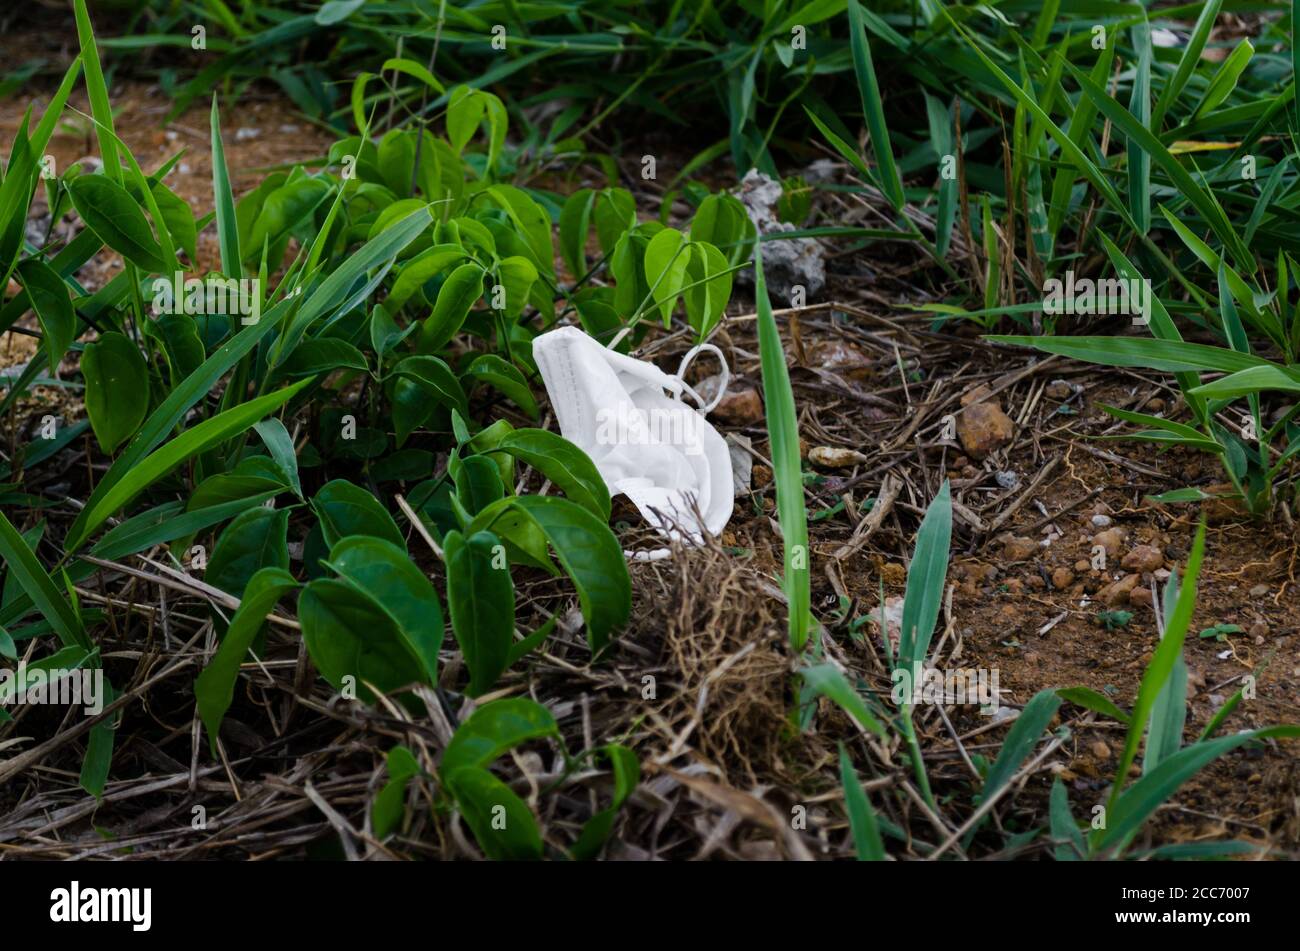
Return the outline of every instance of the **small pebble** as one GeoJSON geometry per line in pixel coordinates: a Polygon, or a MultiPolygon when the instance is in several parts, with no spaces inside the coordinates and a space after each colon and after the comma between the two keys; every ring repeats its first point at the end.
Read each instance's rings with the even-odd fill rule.
{"type": "Polygon", "coordinates": [[[1112,524],[1112,520],[1108,515],[1099,514],[1092,516],[1091,521],[1094,526],[1099,529],[1107,528],[1112,524]]]}

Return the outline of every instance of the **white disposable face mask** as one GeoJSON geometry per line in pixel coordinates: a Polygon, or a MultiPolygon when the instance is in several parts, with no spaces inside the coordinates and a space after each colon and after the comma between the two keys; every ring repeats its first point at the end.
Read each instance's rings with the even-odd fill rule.
{"type": "Polygon", "coordinates": [[[653,365],[606,348],[579,328],[565,326],[535,338],[532,350],[564,437],[587,452],[613,495],[626,494],[649,524],[673,538],[699,542],[702,530],[719,535],[732,514],[734,497],[731,460],[726,443],[704,417],[724,394],[728,370],[721,352],[711,344],[700,345],[686,355],[676,377],[653,365]],[[704,350],[715,353],[723,365],[723,379],[713,402],[698,410],[681,400],[683,392],[703,401],[680,377],[695,354],[704,350]]]}

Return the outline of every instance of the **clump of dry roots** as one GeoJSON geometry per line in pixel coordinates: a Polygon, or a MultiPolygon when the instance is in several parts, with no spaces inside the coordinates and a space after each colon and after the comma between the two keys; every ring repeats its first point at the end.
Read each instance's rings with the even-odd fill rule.
{"type": "Polygon", "coordinates": [[[628,637],[659,651],[664,683],[658,684],[660,706],[656,726],[668,748],[659,760],[665,763],[690,750],[736,782],[751,786],[783,778],[781,746],[788,734],[790,667],[781,592],[760,574],[713,542],[700,548],[675,548],[671,559],[638,564],[633,571],[635,616],[628,637]]]}

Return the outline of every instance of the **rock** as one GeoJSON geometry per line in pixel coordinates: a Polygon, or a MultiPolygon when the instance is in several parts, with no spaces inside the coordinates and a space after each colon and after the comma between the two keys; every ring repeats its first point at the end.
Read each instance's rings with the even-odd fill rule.
{"type": "Polygon", "coordinates": [[[758,422],[764,417],[764,410],[761,398],[756,388],[750,387],[729,390],[710,415],[727,424],[741,426],[758,422]]]}
{"type": "Polygon", "coordinates": [[[1130,593],[1130,603],[1136,606],[1145,607],[1151,607],[1153,603],[1153,595],[1150,589],[1145,587],[1137,587],[1130,593]]]}
{"type": "Polygon", "coordinates": [[[962,396],[961,401],[964,409],[957,417],[957,432],[965,453],[975,460],[981,460],[997,450],[1009,444],[1014,435],[1014,422],[1003,411],[999,401],[991,397],[987,386],[983,385],[962,396]]]}
{"type": "Polygon", "coordinates": [[[1112,520],[1109,515],[1099,514],[1091,516],[1091,524],[1098,529],[1104,529],[1109,528],[1112,524],[1112,520]]]}
{"type": "Polygon", "coordinates": [[[1067,381],[1058,379],[1049,383],[1044,392],[1048,398],[1056,400],[1064,400],[1069,398],[1073,394],[1073,389],[1067,381]]]}
{"type": "Polygon", "coordinates": [[[1257,598],[1263,597],[1269,594],[1270,589],[1267,584],[1258,584],[1251,588],[1249,593],[1252,597],[1257,598]]]}
{"type": "Polygon", "coordinates": [[[862,349],[854,345],[840,340],[836,339],[814,344],[807,352],[810,366],[832,371],[846,378],[859,382],[866,382],[872,374],[872,361],[862,349]]]}
{"type": "Polygon", "coordinates": [[[1081,573],[1088,572],[1091,568],[1091,563],[1085,559],[1079,559],[1074,565],[1074,571],[1077,573],[1081,573]]]}
{"type": "Polygon", "coordinates": [[[1003,544],[1003,555],[1006,560],[1014,562],[1028,560],[1038,549],[1038,543],[1033,539],[1021,536],[1011,536],[1006,538],[1003,544]]]}
{"type": "Polygon", "coordinates": [[[1127,554],[1121,562],[1122,567],[1136,572],[1152,572],[1164,566],[1164,554],[1160,549],[1150,545],[1139,545],[1127,554]]]}
{"type": "MultiPolygon", "coordinates": [[[[823,245],[813,238],[766,241],[763,246],[764,271],[769,291],[786,303],[791,303],[795,286],[804,287],[806,301],[814,300],[825,284],[825,266],[823,245]]],[[[796,226],[779,219],[777,206],[782,194],[782,183],[752,168],[742,181],[737,195],[760,234],[797,230],[796,226]]],[[[749,270],[737,274],[737,283],[752,282],[749,270]]]]}
{"type": "Polygon", "coordinates": [[[1255,639],[1257,644],[1262,644],[1269,634],[1270,630],[1269,626],[1264,620],[1258,620],[1248,629],[1248,634],[1255,639]]]}
{"type": "Polygon", "coordinates": [[[1090,749],[1094,757],[1100,760],[1108,760],[1111,756],[1111,751],[1107,743],[1102,740],[1097,740],[1091,744],[1090,749]]]}
{"type": "Polygon", "coordinates": [[[1099,593],[1099,599],[1109,607],[1118,607],[1128,603],[1133,591],[1138,585],[1140,578],[1138,574],[1130,574],[1102,589],[1099,593]]]}
{"type": "Polygon", "coordinates": [[[808,458],[813,464],[824,468],[845,468],[869,461],[868,457],[862,453],[855,450],[836,447],[818,446],[809,451],[808,458]]]}
{"type": "Polygon", "coordinates": [[[1063,590],[1069,587],[1075,581],[1075,575],[1070,569],[1063,567],[1059,567],[1052,573],[1052,584],[1058,590],[1063,590]]]}
{"type": "Polygon", "coordinates": [[[1122,549],[1124,534],[1123,530],[1118,528],[1110,528],[1095,535],[1092,540],[1094,546],[1102,546],[1106,552],[1108,558],[1118,557],[1122,549]]]}
{"type": "Polygon", "coordinates": [[[1000,487],[1005,489],[1012,490],[1018,487],[1020,481],[1017,472],[1009,471],[1000,471],[995,474],[995,480],[1000,487]]]}
{"type": "Polygon", "coordinates": [[[764,464],[760,464],[756,463],[752,469],[752,483],[755,488],[763,488],[772,482],[773,474],[771,468],[764,464]]]}

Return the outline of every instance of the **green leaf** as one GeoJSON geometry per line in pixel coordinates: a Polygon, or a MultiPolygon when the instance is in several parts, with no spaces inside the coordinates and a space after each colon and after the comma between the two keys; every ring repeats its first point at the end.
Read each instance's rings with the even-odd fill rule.
{"type": "Polygon", "coordinates": [[[508,786],[484,769],[467,767],[444,774],[444,781],[456,800],[457,805],[479,844],[489,858],[499,861],[536,860],[542,858],[542,841],[534,817],[526,804],[508,786]]]}
{"type": "Polygon", "coordinates": [[[122,186],[105,175],[83,175],[73,179],[68,188],[73,205],[87,226],[108,246],[148,273],[161,273],[168,269],[160,246],[152,231],[141,207],[122,186]]]}
{"type": "Polygon", "coordinates": [[[474,358],[461,374],[462,384],[468,379],[474,382],[486,383],[514,401],[530,418],[537,419],[539,415],[537,403],[522,373],[514,366],[495,354],[491,353],[483,353],[474,358]]]}
{"type": "Polygon", "coordinates": [[[297,587],[297,583],[287,571],[278,567],[264,567],[253,575],[244,589],[241,601],[215,654],[196,680],[194,687],[197,711],[208,733],[211,752],[215,757],[220,725],[232,702],[240,667],[250,648],[262,630],[267,616],[284,594],[297,587]]]}
{"type": "MultiPolygon", "coordinates": [[[[242,432],[289,400],[301,389],[313,381],[309,378],[291,386],[236,406],[185,431],[137,463],[96,500],[94,492],[83,513],[84,520],[74,524],[67,546],[68,551],[74,550],[111,515],[127,504],[146,488],[186,460],[211,448],[242,432]]],[[[125,453],[119,460],[119,464],[128,458],[125,453]]],[[[143,430],[136,442],[146,435],[143,430]]],[[[136,447],[134,442],[128,452],[136,447]]]]}
{"type": "Polygon", "coordinates": [[[318,672],[335,688],[372,704],[375,698],[372,688],[385,694],[413,683],[429,682],[423,663],[403,637],[395,620],[369,595],[350,582],[324,578],[312,581],[303,589],[298,601],[298,614],[305,644],[318,672]]]}
{"type": "Polygon", "coordinates": [[[282,487],[277,487],[250,495],[181,513],[182,503],[168,503],[127,519],[111,529],[92,547],[91,553],[101,559],[114,560],[178,538],[186,537],[239,514],[252,506],[257,506],[281,493],[282,487]]]}
{"type": "Polygon", "coordinates": [[[1030,699],[1013,723],[994,762],[987,772],[981,794],[981,801],[986,801],[1010,781],[1016,772],[1033,751],[1039,739],[1059,708],[1062,701],[1054,690],[1041,690],[1030,699]]]}
{"type": "Polygon", "coordinates": [[[399,743],[386,753],[386,768],[388,780],[376,796],[371,809],[371,821],[375,836],[380,839],[384,839],[398,828],[404,814],[407,788],[411,779],[421,774],[419,765],[409,748],[399,743]]]}
{"type": "MultiPolygon", "coordinates": [[[[1143,675],[1126,737],[1125,745],[1117,766],[1116,777],[1107,806],[1108,826],[1112,826],[1115,818],[1113,813],[1130,766],[1135,759],[1139,742],[1157,698],[1174,669],[1176,661],[1181,658],[1184,640],[1196,602],[1197,582],[1205,545],[1205,526],[1203,522],[1198,529],[1190,555],[1185,575],[1179,587],[1177,603],[1174,610],[1166,620],[1165,631],[1143,675]]],[[[1094,833],[1094,844],[1102,837],[1094,833]]]]}
{"type": "Polygon", "coordinates": [[[368,491],[344,479],[336,479],[323,486],[314,497],[311,504],[319,519],[327,545],[332,549],[340,540],[352,535],[367,535],[386,540],[404,551],[406,547],[405,539],[392,517],[379,501],[368,491]]]}
{"type": "Polygon", "coordinates": [[[470,310],[483,294],[483,268],[476,263],[468,262],[457,267],[446,279],[439,292],[432,312],[423,324],[420,340],[420,350],[427,352],[438,351],[449,342],[461,328],[470,310]]]}
{"type": "Polygon", "coordinates": [[[685,276],[691,253],[683,234],[675,229],[665,228],[654,235],[646,245],[644,256],[644,272],[653,297],[652,306],[659,311],[665,327],[670,327],[671,315],[685,281],[685,276]]]}
{"type": "Polygon", "coordinates": [[[830,664],[823,664],[818,666],[803,668],[800,673],[804,683],[814,694],[826,697],[836,703],[858,722],[860,726],[883,739],[886,735],[884,727],[880,723],[870,712],[861,697],[853,688],[839,669],[830,664]]]}
{"type": "Polygon", "coordinates": [[[1092,710],[1126,725],[1130,723],[1130,716],[1116,705],[1107,697],[1103,694],[1084,686],[1069,687],[1056,690],[1057,695],[1064,700],[1075,704],[1086,709],[1092,710]]]}
{"type": "Polygon", "coordinates": [[[565,498],[534,496],[523,496],[516,498],[507,498],[483,511],[470,527],[469,532],[492,530],[505,538],[505,532],[493,523],[510,510],[520,512],[542,532],[577,589],[590,647],[596,655],[608,645],[611,632],[627,623],[631,602],[630,579],[621,547],[606,523],[581,506],[565,498]]]}
{"type": "Polygon", "coordinates": [[[843,743],[839,743],[839,760],[841,780],[853,839],[859,861],[885,861],[885,853],[874,811],[858,779],[843,743]]]}
{"type": "Polygon", "coordinates": [[[1164,802],[1189,778],[1214,759],[1247,742],[1268,737],[1300,737],[1300,726],[1282,726],[1246,732],[1193,744],[1171,755],[1112,801],[1107,810],[1106,827],[1094,833],[1094,848],[1099,851],[1121,844],[1164,802]]]}
{"type": "Polygon", "coordinates": [[[446,748],[439,768],[444,776],[459,769],[470,767],[485,768],[506,752],[530,740],[551,736],[558,736],[558,727],[552,714],[547,708],[529,699],[520,697],[496,700],[479,707],[459,726],[446,748]]]}
{"type": "Polygon", "coordinates": [[[282,422],[277,418],[271,417],[254,425],[254,429],[270,453],[272,458],[289,478],[291,487],[297,497],[302,498],[302,490],[298,470],[297,457],[291,436],[282,422]]]}
{"type": "Polygon", "coordinates": [[[609,760],[614,779],[614,790],[611,805],[592,816],[584,825],[578,839],[569,850],[570,856],[576,861],[586,861],[596,857],[611,832],[615,817],[635,789],[640,779],[640,764],[631,750],[619,744],[608,744],[597,752],[609,760]]]}
{"type": "Polygon", "coordinates": [[[242,278],[242,259],[240,251],[238,223],[228,168],[221,136],[217,95],[214,91],[210,114],[210,128],[213,188],[222,273],[237,280],[242,278]]]}
{"type": "Polygon", "coordinates": [[[698,340],[704,340],[721,321],[731,294],[733,279],[728,260],[716,247],[707,243],[693,243],[687,269],[688,285],[685,290],[686,310],[689,324],[696,332],[698,340]]]}
{"type": "Polygon", "coordinates": [[[534,468],[553,483],[572,501],[577,503],[605,522],[609,519],[612,507],[607,485],[592,461],[580,448],[557,434],[542,429],[525,428],[512,431],[492,447],[492,451],[504,452],[534,468]]]}
{"type": "Polygon", "coordinates": [[[1087,855],[1087,846],[1070,810],[1068,793],[1059,776],[1053,782],[1049,803],[1051,835],[1053,839],[1059,842],[1054,851],[1054,858],[1058,861],[1078,861],[1087,855]]]}
{"type": "Polygon", "coordinates": [[[460,413],[463,417],[468,416],[468,400],[458,380],[445,362],[434,356],[419,355],[405,358],[396,365],[393,372],[417,385],[427,394],[432,395],[437,402],[460,413]]]}
{"type": "Polygon", "coordinates": [[[895,210],[901,211],[906,202],[901,175],[893,157],[888,128],[872,58],[870,46],[863,23],[863,11],[857,0],[847,0],[852,58],[864,115],[878,165],[885,195],[895,210]]]}
{"type": "Polygon", "coordinates": [[[492,532],[478,532],[466,538],[457,531],[446,533],[443,542],[447,579],[448,603],[453,629],[471,676],[467,692],[470,696],[478,696],[490,689],[505,669],[513,639],[515,616],[514,588],[504,547],[492,532]]]}
{"type": "Polygon", "coordinates": [[[57,375],[58,365],[77,335],[76,318],[67,285],[55,270],[41,259],[29,258],[17,264],[17,276],[26,292],[40,324],[51,375],[57,375]]]}
{"type": "Polygon", "coordinates": [[[907,670],[924,663],[943,599],[950,552],[952,521],[952,505],[949,486],[946,479],[929,507],[918,531],[913,558],[909,566],[902,618],[899,649],[899,664],[907,670]]]}
{"type": "Polygon", "coordinates": [[[807,513],[804,498],[797,417],[785,354],[766,290],[761,244],[754,245],[755,293],[763,393],[776,487],[778,517],[784,544],[784,568],[783,585],[788,601],[788,626],[791,645],[796,652],[802,651],[808,639],[811,602],[807,513]]]}
{"type": "Polygon", "coordinates": [[[78,613],[68,602],[37,559],[35,555],[4,513],[0,510],[0,558],[8,568],[9,577],[14,578],[59,637],[64,646],[90,650],[91,644],[78,613]]]}
{"type": "Polygon", "coordinates": [[[133,473],[145,456],[162,443],[193,406],[210,393],[222,375],[244,357],[283,319],[289,308],[287,303],[281,303],[265,314],[259,323],[247,326],[234,337],[224,343],[156,408],[134,439],[96,486],[82,511],[74,521],[68,533],[67,549],[71,551],[78,547],[112,511],[103,512],[103,517],[91,524],[90,517],[100,515],[100,503],[124,478],[133,473]]]}
{"type": "Polygon", "coordinates": [[[1102,365],[1133,367],[1169,372],[1192,371],[1207,371],[1231,373],[1251,368],[1269,366],[1282,369],[1264,359],[1218,347],[1180,341],[1131,337],[1094,336],[1052,337],[990,335],[984,338],[995,342],[1034,347],[1040,350],[1102,365]]]}
{"type": "Polygon", "coordinates": [[[85,382],[85,401],[87,413],[101,449],[110,455],[139,429],[148,409],[148,373],[146,364],[136,345],[128,337],[116,332],[108,332],[84,348],[81,360],[81,369],[85,382]]]}
{"type": "Polygon", "coordinates": [[[277,568],[287,572],[290,565],[287,544],[288,509],[270,509],[259,506],[245,511],[234,519],[220,535],[204,572],[204,581],[239,598],[254,575],[265,568],[277,568]]]}
{"type": "Polygon", "coordinates": [[[329,565],[342,578],[360,588],[390,615],[408,646],[421,660],[430,683],[437,683],[439,653],[444,637],[443,615],[436,591],[424,572],[409,558],[404,549],[381,538],[358,535],[340,540],[330,551],[329,565]]]}
{"type": "Polygon", "coordinates": [[[283,365],[285,374],[290,377],[309,376],[345,368],[367,371],[369,367],[366,358],[357,347],[341,339],[325,337],[304,340],[283,365]]]}
{"type": "Polygon", "coordinates": [[[368,241],[345,259],[342,265],[328,275],[302,305],[281,337],[273,364],[277,365],[291,355],[310,325],[324,315],[347,304],[354,297],[357,281],[377,267],[382,274],[395,260],[397,255],[425,231],[432,222],[431,214],[427,206],[412,212],[399,222],[368,241]]]}

